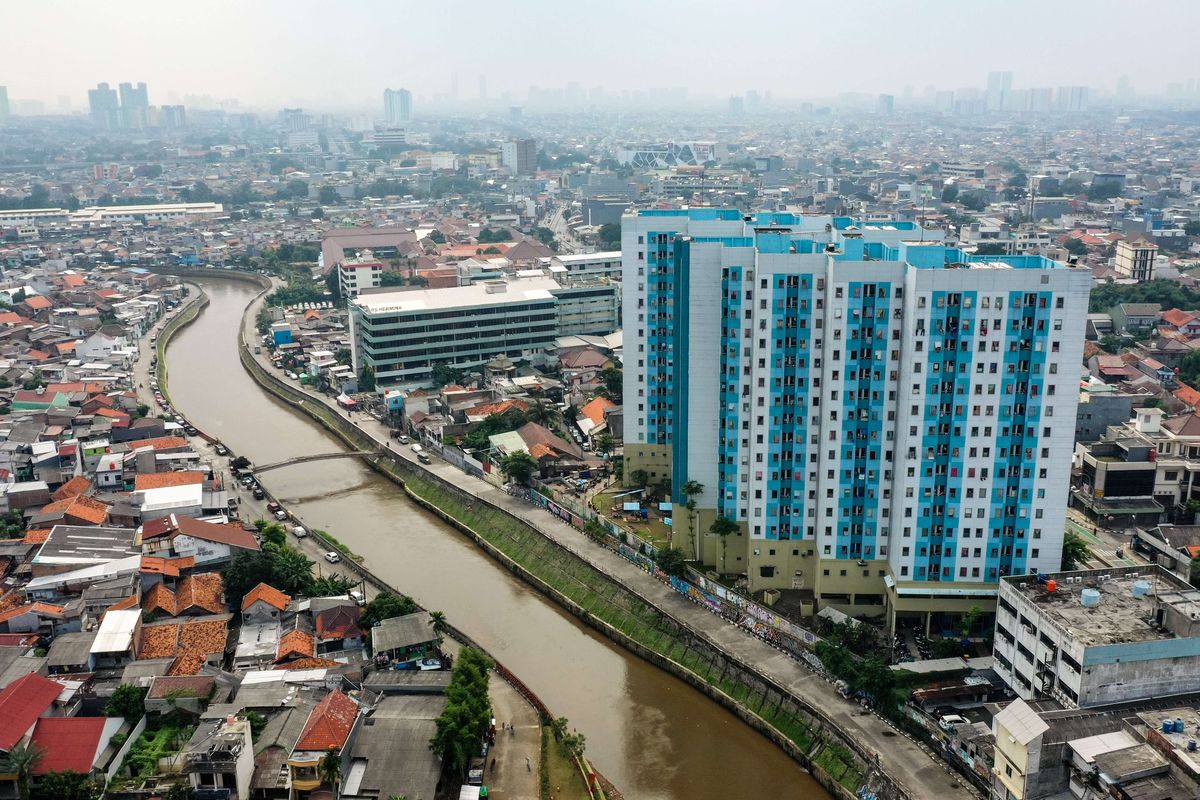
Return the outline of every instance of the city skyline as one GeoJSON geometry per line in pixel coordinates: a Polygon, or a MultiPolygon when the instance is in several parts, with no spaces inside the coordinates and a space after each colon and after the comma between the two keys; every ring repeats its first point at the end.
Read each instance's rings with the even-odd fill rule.
{"type": "MultiPolygon", "coordinates": [[[[964,13],[960,6],[936,0],[915,13],[872,2],[851,19],[824,8],[778,8],[769,28],[749,24],[731,44],[712,41],[716,5],[692,7],[686,16],[621,0],[593,19],[539,0],[524,6],[520,15],[487,17],[488,40],[508,42],[503,60],[483,48],[459,48],[448,63],[441,36],[424,36],[395,47],[395,35],[406,30],[436,31],[441,19],[432,8],[392,6],[375,2],[354,3],[338,13],[353,46],[327,46],[318,34],[320,7],[313,2],[227,7],[239,20],[233,27],[217,2],[214,13],[187,20],[171,7],[134,0],[102,9],[55,2],[10,10],[14,30],[52,30],[64,51],[89,51],[87,74],[65,61],[39,59],[39,70],[17,70],[16,65],[32,62],[39,37],[20,37],[8,51],[8,69],[0,70],[0,80],[15,101],[39,101],[49,108],[66,96],[75,110],[86,108],[86,90],[98,82],[148,82],[157,102],[180,102],[187,94],[236,99],[249,106],[306,105],[332,109],[377,108],[382,89],[404,85],[420,100],[462,105],[479,100],[481,88],[489,102],[526,101],[531,87],[577,85],[586,92],[596,87],[615,96],[657,86],[685,88],[691,99],[722,99],[756,89],[780,100],[832,97],[845,93],[894,94],[900,102],[909,88],[918,98],[930,84],[942,90],[986,85],[989,72],[1012,72],[1014,88],[1082,85],[1112,91],[1123,78],[1139,94],[1160,95],[1169,83],[1195,81],[1197,70],[1183,49],[1164,49],[1154,61],[1111,58],[1079,59],[1078,46],[1095,53],[1120,52],[1126,34],[1104,10],[1120,8],[1115,2],[1036,5],[1027,0],[1009,6],[1004,14],[964,13]],[[177,31],[185,24],[190,42],[221,42],[222,59],[179,59],[177,31]],[[136,47],[95,47],[95,42],[122,38],[134,18],[142,35],[136,47]],[[1058,31],[1077,47],[1048,46],[1045,37],[1028,35],[1031,19],[1044,31],[1058,31]],[[698,41],[729,53],[728,58],[697,58],[698,41]],[[629,26],[633,14],[669,22],[670,37],[660,25],[629,26]],[[844,41],[871,41],[871,46],[847,52],[844,41]],[[901,30],[920,29],[920,47],[901,30]],[[537,40],[530,39],[530,21],[536,21],[537,40]]],[[[1156,9],[1180,28],[1200,24],[1200,6],[1169,1],[1156,9]]],[[[464,17],[487,11],[480,3],[468,3],[464,17]]]]}

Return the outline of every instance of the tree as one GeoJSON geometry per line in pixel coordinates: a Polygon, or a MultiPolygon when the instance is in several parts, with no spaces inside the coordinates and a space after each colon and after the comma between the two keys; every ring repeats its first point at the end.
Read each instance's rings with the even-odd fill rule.
{"type": "Polygon", "coordinates": [[[518,484],[525,485],[539,468],[537,461],[527,452],[522,450],[514,452],[504,457],[500,463],[501,470],[509,479],[518,484]]]}
{"type": "Polygon", "coordinates": [[[612,451],[615,444],[613,436],[606,431],[601,433],[594,438],[594,446],[596,451],[604,455],[606,455],[612,451]]]}
{"type": "Polygon", "coordinates": [[[1189,565],[1189,582],[1193,587],[1200,588],[1200,558],[1194,558],[1189,565]]]}
{"type": "Polygon", "coordinates": [[[984,243],[976,246],[975,255],[1007,255],[1007,249],[1003,244],[997,243],[984,243]]]}
{"type": "Polygon", "coordinates": [[[680,490],[686,498],[685,505],[689,515],[689,538],[692,544],[694,554],[695,550],[697,520],[696,522],[695,513],[697,508],[696,497],[704,492],[704,485],[692,479],[688,479],[684,484],[680,490]]]}
{"type": "Polygon", "coordinates": [[[431,369],[431,377],[434,384],[439,387],[461,383],[464,376],[464,371],[445,362],[440,362],[433,365],[431,369]]]}
{"type": "Polygon", "coordinates": [[[649,476],[646,470],[642,469],[635,469],[629,475],[631,483],[630,485],[635,486],[645,487],[649,480],[649,476]]]}
{"type": "Polygon", "coordinates": [[[318,192],[318,201],[322,206],[331,205],[335,205],[341,202],[341,198],[335,188],[329,185],[321,186],[318,192]]]}
{"type": "Polygon", "coordinates": [[[287,593],[295,595],[308,595],[310,591],[312,582],[312,568],[315,564],[300,551],[287,547],[272,555],[272,585],[287,593]]]}
{"type": "Polygon", "coordinates": [[[104,710],[105,717],[123,717],[128,724],[133,725],[145,715],[144,700],[149,689],[131,684],[121,684],[114,691],[104,710]]]}
{"type": "Polygon", "coordinates": [[[411,597],[384,592],[377,595],[365,606],[359,622],[364,629],[369,629],[382,620],[403,616],[420,610],[411,597]]]}
{"type": "Polygon", "coordinates": [[[337,269],[330,269],[323,279],[327,290],[333,297],[335,303],[341,301],[341,290],[339,277],[337,269]]]}
{"type": "Polygon", "coordinates": [[[0,769],[9,774],[16,774],[18,791],[20,800],[30,800],[30,779],[37,765],[42,760],[44,753],[33,743],[27,744],[19,743],[10,749],[0,769]]]}
{"type": "Polygon", "coordinates": [[[1187,236],[1192,237],[1200,237],[1200,221],[1189,221],[1184,226],[1184,231],[1187,236]]]}
{"type": "Polygon", "coordinates": [[[654,558],[657,565],[665,574],[675,577],[683,577],[686,573],[686,556],[681,549],[670,546],[659,550],[654,558]]]}
{"type": "Polygon", "coordinates": [[[561,417],[561,414],[555,406],[541,399],[537,399],[534,403],[526,412],[526,417],[528,420],[547,427],[553,426],[561,417]]]}
{"type": "Polygon", "coordinates": [[[721,572],[726,573],[727,547],[727,541],[730,535],[737,533],[739,530],[737,523],[730,520],[723,515],[718,515],[710,526],[709,531],[720,538],[722,549],[722,555],[721,572]]]}
{"type": "Polygon", "coordinates": [[[37,787],[32,792],[33,800],[101,800],[104,787],[87,775],[81,774],[73,770],[67,770],[61,772],[51,771],[39,776],[37,787]]]}
{"type": "Polygon", "coordinates": [[[557,250],[558,244],[553,231],[549,228],[539,226],[534,229],[534,234],[539,241],[553,250],[557,250]]]}
{"type": "Polygon", "coordinates": [[[972,606],[967,611],[960,622],[959,631],[963,638],[968,638],[975,627],[984,617],[984,612],[982,608],[978,606],[972,606]]]}
{"type": "Polygon", "coordinates": [[[618,404],[622,402],[623,392],[623,371],[615,367],[608,367],[601,371],[600,376],[605,388],[608,392],[611,399],[618,404]]]}
{"type": "Polygon", "coordinates": [[[1080,256],[1085,255],[1088,251],[1087,245],[1080,239],[1076,237],[1067,238],[1063,244],[1064,248],[1072,255],[1080,256]]]}
{"type": "Polygon", "coordinates": [[[324,211],[321,207],[317,207],[312,210],[310,217],[312,219],[324,219],[325,215],[324,211]]]}
{"type": "Polygon", "coordinates": [[[941,197],[942,202],[947,203],[953,203],[959,194],[959,188],[957,184],[950,183],[944,186],[944,187],[941,197]]]}
{"type": "Polygon", "coordinates": [[[271,583],[273,579],[273,567],[271,558],[265,553],[244,552],[238,554],[223,572],[222,577],[227,598],[237,605],[248,592],[260,583],[271,583]]]}
{"type": "Polygon", "coordinates": [[[965,208],[976,212],[983,211],[987,206],[987,200],[983,195],[977,192],[969,192],[960,196],[959,201],[965,208]]]}
{"type": "Polygon", "coordinates": [[[338,795],[338,790],[341,779],[341,754],[337,747],[330,747],[318,763],[317,772],[323,784],[328,785],[334,794],[335,799],[338,795]]]}
{"type": "Polygon", "coordinates": [[[350,349],[342,347],[335,352],[335,359],[337,364],[349,366],[352,362],[352,353],[350,349]]]}
{"type": "Polygon", "coordinates": [[[346,595],[358,584],[343,576],[335,574],[328,574],[315,579],[310,587],[311,597],[328,597],[346,595]]]}
{"type": "Polygon", "coordinates": [[[446,691],[446,703],[441,714],[435,722],[436,731],[429,744],[430,750],[441,755],[450,772],[461,776],[479,749],[483,735],[491,722],[492,710],[488,694],[488,673],[494,665],[488,657],[474,647],[464,647],[455,662],[449,686],[446,691]]]}
{"type": "Polygon", "coordinates": [[[606,223],[601,225],[598,231],[598,237],[600,246],[607,250],[616,250],[620,248],[621,244],[621,228],[619,223],[606,223]]]}
{"type": "Polygon", "coordinates": [[[375,371],[373,367],[369,365],[365,365],[362,369],[360,373],[358,382],[360,391],[369,392],[375,390],[376,384],[375,371]]]}
{"type": "Polygon", "coordinates": [[[386,287],[395,287],[405,285],[407,281],[402,273],[395,271],[386,271],[380,276],[381,286],[386,287]]]}
{"type": "Polygon", "coordinates": [[[432,629],[434,633],[440,641],[448,629],[448,624],[446,620],[444,612],[438,611],[431,611],[430,616],[432,629]]]}
{"type": "Polygon", "coordinates": [[[1076,532],[1068,530],[1065,534],[1063,539],[1061,569],[1066,572],[1077,569],[1091,557],[1091,552],[1086,542],[1076,532]]]}
{"type": "Polygon", "coordinates": [[[428,237],[430,240],[436,244],[445,244],[446,240],[445,235],[439,230],[435,229],[431,231],[428,237]]]}

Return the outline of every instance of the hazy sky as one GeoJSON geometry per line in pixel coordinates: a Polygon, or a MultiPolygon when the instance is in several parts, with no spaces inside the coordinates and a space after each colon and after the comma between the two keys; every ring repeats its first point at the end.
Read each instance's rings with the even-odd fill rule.
{"type": "Polygon", "coordinates": [[[208,0],[197,4],[160,0],[107,0],[103,2],[3,0],[5,39],[0,51],[0,80],[13,100],[41,99],[51,108],[65,94],[77,109],[86,105],[86,89],[98,82],[147,81],[152,105],[190,94],[240,98],[247,105],[378,106],[384,87],[408,87],[421,99],[450,91],[452,73],[457,73],[461,99],[476,98],[482,73],[493,98],[508,90],[521,102],[530,85],[561,86],[568,81],[615,90],[685,85],[692,95],[723,96],[753,88],[784,97],[827,97],[846,91],[902,93],[907,84],[920,94],[928,83],[944,88],[983,85],[990,70],[1012,70],[1015,88],[1085,84],[1110,90],[1123,73],[1139,92],[1160,93],[1168,81],[1200,77],[1200,65],[1189,37],[1200,28],[1198,0],[1009,0],[1003,3],[978,0],[767,2],[628,0],[511,0],[507,2],[368,0],[208,0]]]}

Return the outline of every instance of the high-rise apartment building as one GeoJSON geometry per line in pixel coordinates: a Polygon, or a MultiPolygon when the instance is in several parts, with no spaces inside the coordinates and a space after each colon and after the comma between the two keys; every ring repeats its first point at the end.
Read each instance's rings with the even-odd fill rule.
{"type": "Polygon", "coordinates": [[[675,539],[724,573],[745,573],[751,588],[811,588],[818,603],[859,615],[962,614],[973,605],[992,605],[1000,577],[1059,567],[1090,273],[1039,257],[968,256],[910,222],[858,223],[846,218],[765,214],[745,218],[736,209],[645,210],[623,218],[625,471],[645,470],[651,483],[669,483],[678,508],[689,480],[701,484],[694,512],[675,514],[675,539]],[[738,532],[722,540],[708,532],[718,515],[737,524],[738,532]]]}
{"type": "Polygon", "coordinates": [[[117,91],[109,87],[108,83],[99,83],[95,89],[88,90],[89,108],[91,119],[96,126],[109,130],[117,129],[120,125],[120,105],[117,91]]]}
{"type": "Polygon", "coordinates": [[[514,175],[533,175],[537,167],[537,151],[536,140],[529,138],[520,138],[504,142],[501,148],[502,163],[514,175]]]}
{"type": "Polygon", "coordinates": [[[390,125],[399,126],[408,124],[412,119],[412,93],[406,89],[384,89],[384,114],[386,122],[390,125]]]}
{"type": "Polygon", "coordinates": [[[131,130],[139,130],[149,127],[149,103],[147,86],[145,82],[141,82],[135,85],[131,83],[119,83],[120,109],[121,124],[124,129],[131,130]]]}
{"type": "Polygon", "coordinates": [[[1117,273],[1138,283],[1146,282],[1153,279],[1154,268],[1159,246],[1139,234],[1117,241],[1113,268],[1117,273]]]}
{"type": "Polygon", "coordinates": [[[0,86],[0,122],[7,120],[10,115],[10,108],[7,87],[5,86],[0,86]]]}
{"type": "Polygon", "coordinates": [[[1013,81],[1013,72],[992,72],[988,74],[988,81],[985,99],[987,111],[1015,110],[1012,105],[1013,81]]]}

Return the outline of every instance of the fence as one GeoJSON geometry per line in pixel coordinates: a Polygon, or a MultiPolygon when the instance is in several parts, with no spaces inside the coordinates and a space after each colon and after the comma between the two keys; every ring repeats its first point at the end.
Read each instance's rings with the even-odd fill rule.
{"type": "Polygon", "coordinates": [[[524,495],[511,491],[582,531],[588,521],[599,524],[613,541],[604,540],[601,544],[612,549],[623,557],[662,580],[685,596],[812,666],[813,659],[807,657],[814,646],[821,640],[816,634],[729,588],[704,576],[699,570],[689,567],[685,578],[669,578],[657,568],[653,557],[658,554],[655,546],[621,527],[589,507],[579,508],[565,499],[552,499],[545,494],[550,489],[540,482],[534,491],[524,495]],[[630,539],[637,545],[631,546],[630,539]]]}

